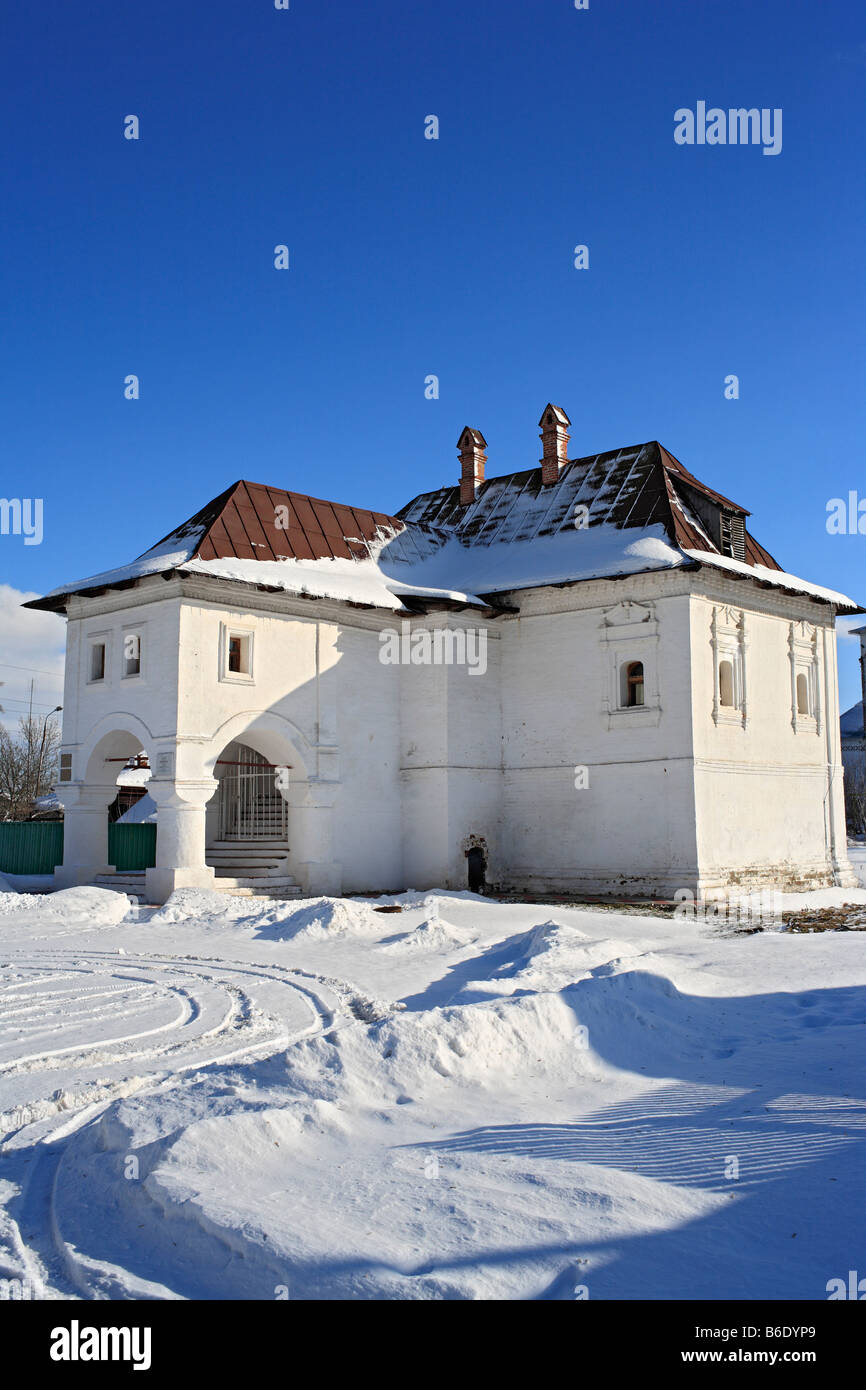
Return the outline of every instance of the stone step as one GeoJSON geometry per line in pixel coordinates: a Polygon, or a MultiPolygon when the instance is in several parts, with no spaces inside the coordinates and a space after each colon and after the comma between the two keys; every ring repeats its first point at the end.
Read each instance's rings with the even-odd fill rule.
{"type": "Polygon", "coordinates": [[[223,879],[218,890],[232,896],[256,898],[265,898],[273,900],[280,900],[298,898],[302,896],[301,888],[297,885],[279,888],[271,887],[257,887],[243,886],[222,888],[223,879]]]}
{"type": "Polygon", "coordinates": [[[236,868],[252,873],[265,875],[273,873],[285,872],[288,868],[288,858],[277,860],[249,860],[236,857],[224,859],[207,859],[208,867],[214,868],[217,873],[226,872],[231,872],[236,868]]]}
{"type": "Polygon", "coordinates": [[[238,876],[252,880],[265,882],[272,879],[284,877],[287,865],[262,866],[242,863],[213,866],[215,870],[215,877],[219,879],[230,878],[238,876]]]}
{"type": "Polygon", "coordinates": [[[205,858],[208,863],[230,863],[235,862],[271,864],[283,862],[288,859],[288,851],[280,852],[276,850],[266,851],[253,851],[247,852],[237,849],[228,849],[224,850],[207,850],[205,858]]]}
{"type": "Polygon", "coordinates": [[[289,847],[285,838],[275,836],[267,838],[220,840],[214,842],[207,847],[206,853],[229,851],[236,853],[249,851],[255,853],[276,851],[287,854],[289,847]]]}
{"type": "Polygon", "coordinates": [[[289,849],[282,851],[278,849],[207,849],[204,858],[209,859],[213,863],[218,860],[222,863],[230,863],[242,859],[246,864],[248,860],[262,859],[271,864],[274,860],[289,859],[289,849]]]}
{"type": "Polygon", "coordinates": [[[145,875],[144,871],[125,871],[114,875],[99,875],[94,880],[93,886],[125,894],[131,898],[135,898],[142,903],[146,902],[145,875]]]}
{"type": "Polygon", "coordinates": [[[253,889],[297,889],[296,879],[287,875],[276,875],[256,877],[243,873],[236,875],[223,874],[215,876],[214,886],[217,891],[226,891],[236,888],[253,889]]]}

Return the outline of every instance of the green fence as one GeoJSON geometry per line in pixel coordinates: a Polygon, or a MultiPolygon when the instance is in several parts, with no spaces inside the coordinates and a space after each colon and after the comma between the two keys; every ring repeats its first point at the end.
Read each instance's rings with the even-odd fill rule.
{"type": "Polygon", "coordinates": [[[62,862],[63,852],[63,823],[59,821],[34,821],[30,822],[0,822],[0,873],[36,875],[52,873],[56,865],[62,862]]]}
{"type": "Polygon", "coordinates": [[[108,848],[109,862],[119,870],[141,870],[155,866],[156,838],[157,826],[153,824],[127,824],[113,823],[108,827],[108,848]]]}
{"type": "MultiPolygon", "coordinates": [[[[50,875],[63,858],[63,823],[59,821],[32,821],[28,822],[0,822],[0,873],[31,875],[50,875]]],[[[142,870],[155,865],[156,837],[156,824],[137,824],[123,825],[115,823],[107,826],[108,862],[121,871],[142,870]]]]}

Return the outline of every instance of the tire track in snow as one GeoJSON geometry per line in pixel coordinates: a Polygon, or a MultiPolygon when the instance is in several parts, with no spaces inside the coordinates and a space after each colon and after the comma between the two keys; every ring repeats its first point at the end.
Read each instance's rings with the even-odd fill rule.
{"type": "MultiPolygon", "coordinates": [[[[0,1113],[0,1202],[14,1198],[15,1216],[0,1205],[0,1266],[18,1271],[47,1298],[93,1297],[93,1285],[135,1288],[135,1280],[93,1268],[68,1247],[57,1224],[53,1198],[56,1179],[68,1144],[116,1099],[144,1091],[170,1091],[183,1084],[188,1073],[279,1051],[296,1042],[354,1022],[352,986],[291,967],[205,957],[41,949],[6,953],[0,969],[0,1058],[20,1045],[21,1015],[3,1009],[8,996],[20,1007],[30,985],[38,985],[38,1021],[41,1029],[74,1030],[105,1019],[97,1000],[109,1000],[122,1008],[133,999],[145,1009],[170,998],[186,1000],[184,1013],[153,1027],[31,1052],[0,1064],[0,1098],[4,1081],[19,1086],[44,1073],[61,1073],[65,1084],[49,1096],[32,1095],[0,1113]],[[4,971],[37,971],[25,978],[3,979],[4,971]],[[76,983],[76,990],[52,990],[53,983],[76,983]],[[138,1065],[134,1074],[124,1069],[131,1061],[138,1065]],[[45,1019],[52,1007],[57,1017],[45,1019]]],[[[116,1015],[133,1019],[138,1008],[116,1015]]]]}

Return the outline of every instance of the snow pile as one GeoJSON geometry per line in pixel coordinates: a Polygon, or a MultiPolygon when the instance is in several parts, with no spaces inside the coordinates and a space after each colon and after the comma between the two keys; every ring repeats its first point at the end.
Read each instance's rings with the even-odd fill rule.
{"type": "Polygon", "coordinates": [[[532,928],[526,935],[519,947],[516,962],[518,970],[530,968],[541,957],[554,958],[573,957],[575,949],[582,946],[592,939],[574,925],[549,920],[532,928]]]}
{"type": "Polygon", "coordinates": [[[261,911],[262,902],[242,897],[237,897],[214,890],[191,888],[175,889],[164,904],[149,917],[149,925],[154,926],[182,923],[195,923],[199,926],[226,927],[253,916],[261,911]]]}
{"type": "Polygon", "coordinates": [[[37,913],[41,923],[72,924],[86,924],[90,926],[109,926],[118,924],[126,917],[132,906],[131,900],[124,894],[110,890],[94,887],[83,886],[70,888],[44,895],[36,895],[16,892],[0,893],[0,914],[13,916],[37,913]]]}
{"type": "Polygon", "coordinates": [[[70,889],[49,899],[4,895],[23,906],[0,925],[0,1122],[6,1155],[28,1175],[27,1205],[0,1188],[0,1242],[11,1275],[25,1257],[57,1298],[525,1299],[672,1298],[825,1299],[827,1279],[855,1268],[865,1233],[858,1154],[866,1121],[862,1084],[866,933],[725,933],[699,916],[690,921],[420,892],[384,899],[267,902],[188,890],[94,934],[106,892],[70,889]],[[39,934],[52,905],[87,893],[88,918],[39,934]],[[740,1165],[739,1181],[726,1169],[732,1154],[740,1165]]]}
{"type": "Polygon", "coordinates": [[[390,1096],[395,1104],[399,1096],[408,1094],[424,1095],[442,1083],[454,1081],[500,1092],[513,1086],[515,1078],[527,1072],[557,1074],[566,1069],[591,1069],[596,1065],[588,1050],[584,1050],[580,1021],[567,994],[546,993],[470,1005],[457,1005],[391,1017],[377,1024],[364,1035],[357,1032],[340,1034],[333,1043],[320,1038],[298,1048],[292,1071],[293,1079],[304,1079],[310,1087],[315,1076],[330,1078],[333,1068],[322,1065],[326,1049],[338,1048],[342,1064],[337,1072],[334,1092],[329,1084],[324,1096],[337,1099],[342,1089],[350,1089],[354,1101],[375,1106],[390,1096]]]}
{"type": "Polygon", "coordinates": [[[281,907],[270,914],[270,921],[263,925],[263,929],[271,939],[290,940],[299,943],[320,943],[347,936],[377,936],[383,932],[383,918],[374,916],[371,906],[367,902],[324,897],[319,897],[291,907],[281,907]]]}
{"type": "Polygon", "coordinates": [[[384,941],[381,946],[382,951],[400,955],[413,953],[419,951],[446,951],[464,948],[478,940],[471,927],[459,926],[441,917],[435,908],[419,924],[408,931],[400,933],[384,941]]]}
{"type": "Polygon", "coordinates": [[[148,918],[152,927],[181,923],[194,924],[198,927],[220,929],[245,925],[249,931],[273,941],[292,941],[322,944],[340,937],[382,935],[387,918],[375,915],[369,902],[323,897],[272,902],[252,897],[235,897],[216,891],[187,888],[175,890],[163,905],[148,918]]]}

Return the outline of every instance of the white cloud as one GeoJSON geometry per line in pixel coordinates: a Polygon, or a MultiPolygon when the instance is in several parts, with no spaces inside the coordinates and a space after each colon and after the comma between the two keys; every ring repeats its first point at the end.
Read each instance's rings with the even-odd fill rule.
{"type": "Polygon", "coordinates": [[[30,681],[33,680],[33,714],[42,715],[63,701],[63,681],[66,621],[56,614],[30,610],[20,607],[26,601],[39,596],[35,593],[20,591],[9,585],[0,583],[0,711],[0,721],[10,727],[15,726],[21,714],[26,714],[30,696],[30,681]]]}

